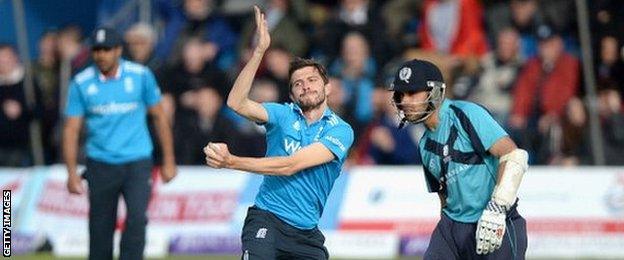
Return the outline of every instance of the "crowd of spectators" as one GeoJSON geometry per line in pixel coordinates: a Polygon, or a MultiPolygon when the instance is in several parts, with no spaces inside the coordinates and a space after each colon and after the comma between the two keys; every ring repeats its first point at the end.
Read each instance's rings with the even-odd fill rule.
{"type": "MultiPolygon", "coordinates": [[[[115,28],[121,29],[125,40],[124,58],[147,66],[155,72],[163,94],[163,103],[173,129],[177,164],[198,165],[205,163],[201,147],[212,141],[227,142],[234,154],[263,157],[265,151],[264,128],[241,118],[224,105],[233,79],[248,59],[255,40],[252,4],[259,4],[265,12],[272,39],[250,94],[258,102],[289,102],[288,63],[293,56],[312,57],[326,65],[331,77],[330,107],[353,126],[357,137],[349,159],[349,165],[399,165],[420,163],[417,146],[423,126],[408,126],[399,130],[397,119],[386,89],[393,72],[402,61],[415,58],[431,60],[441,68],[447,84],[447,97],[475,101],[484,105],[520,146],[529,151],[531,164],[580,165],[593,163],[588,110],[582,68],[583,62],[593,63],[598,103],[597,113],[607,165],[624,165],[624,47],[624,2],[617,0],[588,0],[593,60],[581,61],[575,1],[567,0],[340,0],[336,1],[296,0],[219,1],[215,0],[152,0],[154,23],[130,23],[115,28]]],[[[39,38],[38,55],[31,63],[35,88],[31,90],[24,87],[27,69],[19,59],[14,46],[0,43],[0,166],[20,167],[33,165],[32,138],[40,138],[46,165],[60,162],[60,136],[61,114],[70,77],[90,64],[89,47],[84,35],[89,35],[76,25],[69,25],[57,30],[48,30],[39,38]],[[39,126],[38,137],[31,130],[34,124],[39,126]]],[[[119,5],[118,1],[103,1],[97,20],[105,26],[119,5]]]]}

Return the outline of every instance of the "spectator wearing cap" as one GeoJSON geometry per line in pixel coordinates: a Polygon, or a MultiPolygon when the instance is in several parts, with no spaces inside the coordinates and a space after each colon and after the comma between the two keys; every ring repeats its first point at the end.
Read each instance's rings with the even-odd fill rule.
{"type": "MultiPolygon", "coordinates": [[[[514,97],[509,125],[511,131],[516,133],[516,137],[523,147],[528,147],[534,152],[541,148],[544,138],[551,126],[558,123],[569,100],[577,94],[580,74],[578,60],[570,54],[565,52],[563,40],[553,26],[545,24],[538,27],[537,34],[539,41],[538,56],[528,60],[522,70],[514,87],[514,97]]],[[[548,155],[542,154],[537,157],[538,162],[546,162],[548,155]]]]}
{"type": "Polygon", "coordinates": [[[160,171],[163,181],[167,182],[174,178],[176,174],[170,126],[162,109],[160,91],[152,72],[145,66],[121,59],[122,47],[122,39],[112,28],[97,28],[91,38],[91,55],[95,64],[78,73],[73,79],[70,86],[64,114],[65,122],[63,133],[63,154],[68,173],[67,188],[71,194],[85,194],[82,178],[88,181],[89,215],[89,259],[113,259],[113,237],[117,220],[117,209],[120,195],[124,198],[127,210],[127,214],[120,244],[120,259],[143,259],[147,220],[147,208],[151,193],[152,152],[153,147],[148,131],[146,114],[152,116],[157,130],[163,156],[163,164],[160,171]],[[81,177],[77,172],[78,139],[84,121],[86,128],[86,173],[81,177]]]}

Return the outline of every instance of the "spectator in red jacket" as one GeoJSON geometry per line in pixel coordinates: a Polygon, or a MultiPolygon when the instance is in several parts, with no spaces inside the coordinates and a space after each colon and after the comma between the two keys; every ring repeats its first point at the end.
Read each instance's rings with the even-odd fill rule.
{"type": "Polygon", "coordinates": [[[446,53],[463,58],[471,56],[479,57],[487,52],[488,46],[482,22],[482,8],[478,1],[474,0],[427,0],[424,2],[423,15],[423,23],[418,34],[422,37],[422,49],[446,53]]]}
{"type": "Polygon", "coordinates": [[[565,52],[563,40],[554,28],[548,25],[539,25],[537,31],[537,35],[539,39],[538,56],[530,59],[524,67],[514,87],[514,98],[509,126],[511,131],[518,130],[525,130],[523,136],[516,136],[517,140],[526,147],[534,151],[539,150],[539,135],[547,133],[551,126],[558,123],[560,117],[565,111],[566,104],[577,93],[580,73],[578,59],[565,52]]]}
{"type": "Polygon", "coordinates": [[[421,40],[421,46],[423,51],[442,56],[435,62],[442,63],[440,70],[451,72],[445,77],[448,88],[447,92],[452,93],[456,81],[461,82],[461,78],[476,77],[479,71],[479,60],[488,50],[488,44],[486,38],[482,21],[482,17],[483,10],[478,0],[425,0],[423,4],[422,22],[419,28],[418,34],[421,40]]]}

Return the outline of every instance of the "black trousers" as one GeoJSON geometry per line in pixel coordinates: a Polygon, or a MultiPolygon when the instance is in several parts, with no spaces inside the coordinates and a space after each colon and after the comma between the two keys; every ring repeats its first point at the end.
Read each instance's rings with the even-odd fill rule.
{"type": "Polygon", "coordinates": [[[328,250],[323,246],[325,238],[318,228],[307,230],[298,229],[286,223],[271,213],[253,206],[249,208],[242,233],[242,260],[254,260],[293,259],[312,259],[316,260],[329,258],[328,250]]]}
{"type": "Polygon", "coordinates": [[[451,220],[444,213],[432,234],[430,242],[424,256],[424,260],[450,260],[454,259],[461,260],[524,260],[527,247],[526,221],[518,213],[515,206],[507,215],[506,224],[506,231],[500,248],[486,255],[478,255],[476,252],[476,223],[462,223],[451,220]]]}
{"type": "Polygon", "coordinates": [[[86,165],[86,172],[84,176],[88,183],[89,189],[89,201],[90,205],[89,214],[89,260],[108,260],[113,259],[113,240],[116,223],[119,197],[123,196],[127,209],[127,216],[125,222],[125,228],[122,234],[120,245],[120,260],[127,260],[143,259],[143,253],[145,245],[146,227],[148,221],[147,216],[147,209],[151,193],[151,172],[153,163],[151,159],[140,160],[122,164],[109,164],[88,158],[86,165]]]}

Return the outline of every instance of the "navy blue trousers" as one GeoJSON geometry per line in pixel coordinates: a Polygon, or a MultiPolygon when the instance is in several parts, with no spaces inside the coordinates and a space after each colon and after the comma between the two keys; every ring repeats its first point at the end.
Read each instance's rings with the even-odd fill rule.
{"type": "Polygon", "coordinates": [[[454,221],[443,214],[435,229],[432,234],[430,242],[424,256],[424,260],[450,260],[454,259],[469,260],[520,260],[525,259],[525,254],[527,246],[526,221],[522,218],[514,207],[508,214],[506,222],[506,232],[501,247],[497,250],[486,255],[478,255],[476,252],[476,238],[475,238],[477,223],[463,223],[454,221]]]}
{"type": "Polygon", "coordinates": [[[249,208],[241,236],[242,242],[242,255],[241,260],[286,260],[295,259],[324,260],[329,258],[328,252],[324,245],[325,238],[318,228],[307,230],[299,229],[286,223],[270,212],[253,206],[249,208]]]}
{"type": "Polygon", "coordinates": [[[140,160],[122,164],[110,164],[88,159],[86,165],[86,172],[84,176],[88,183],[89,189],[89,201],[90,205],[89,214],[89,260],[113,260],[113,240],[116,223],[119,197],[123,196],[127,209],[127,216],[125,222],[125,227],[120,244],[120,260],[134,260],[143,259],[143,254],[145,243],[146,226],[148,221],[147,210],[151,192],[151,177],[152,163],[151,159],[140,160]]]}

